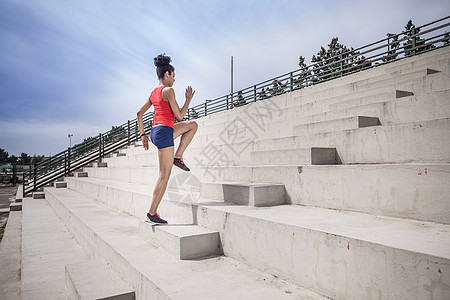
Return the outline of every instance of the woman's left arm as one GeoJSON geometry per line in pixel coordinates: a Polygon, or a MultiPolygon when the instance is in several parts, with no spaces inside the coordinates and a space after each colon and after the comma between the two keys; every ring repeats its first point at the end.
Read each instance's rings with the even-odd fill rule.
{"type": "Polygon", "coordinates": [[[143,114],[150,108],[152,104],[149,98],[138,111],[137,113],[137,117],[139,130],[143,144],[145,150],[148,150],[149,146],[148,145],[148,136],[143,134],[145,134],[145,132],[143,122],[143,114]]]}

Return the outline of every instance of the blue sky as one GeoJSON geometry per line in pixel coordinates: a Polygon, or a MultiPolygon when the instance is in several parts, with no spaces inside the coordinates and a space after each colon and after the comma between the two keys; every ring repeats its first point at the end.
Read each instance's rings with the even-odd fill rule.
{"type": "Polygon", "coordinates": [[[411,17],[417,26],[449,15],[450,3],[444,0],[316,1],[259,0],[235,1],[203,0],[170,1],[69,0],[0,0],[0,147],[17,156],[22,152],[30,154],[50,155],[64,150],[69,144],[68,133],[73,133],[72,144],[81,142],[85,138],[106,131],[135,117],[137,109],[144,103],[149,93],[158,83],[152,58],[164,52],[171,56],[176,70],[175,89],[180,106],[184,100],[184,88],[190,84],[197,90],[191,106],[222,96],[230,91],[230,56],[234,56],[234,86],[237,90],[296,69],[299,55],[305,56],[308,65],[313,54],[317,53],[321,46],[326,46],[335,35],[341,43],[354,48],[385,38],[387,32],[400,32],[411,17]]]}

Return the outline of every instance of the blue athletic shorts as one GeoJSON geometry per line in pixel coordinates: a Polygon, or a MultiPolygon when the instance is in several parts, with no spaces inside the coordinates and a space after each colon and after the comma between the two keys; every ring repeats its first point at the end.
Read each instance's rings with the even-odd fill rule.
{"type": "Polygon", "coordinates": [[[161,149],[174,146],[173,134],[174,132],[173,128],[168,126],[162,125],[158,126],[152,127],[150,134],[150,138],[153,144],[159,149],[161,149]]]}

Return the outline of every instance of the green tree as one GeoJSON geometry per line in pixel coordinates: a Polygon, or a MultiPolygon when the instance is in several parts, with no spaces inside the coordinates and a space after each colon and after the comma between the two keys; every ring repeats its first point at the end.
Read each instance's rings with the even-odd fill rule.
{"type": "Polygon", "coordinates": [[[444,36],[443,45],[445,46],[450,44],[450,36],[448,32],[446,32],[444,36]]]}
{"type": "Polygon", "coordinates": [[[397,51],[399,48],[400,47],[400,43],[398,41],[398,35],[391,34],[387,34],[389,38],[388,40],[389,42],[388,48],[388,52],[386,56],[382,58],[383,63],[384,62],[387,62],[395,60],[398,56],[397,51]]]}
{"type": "Polygon", "coordinates": [[[36,164],[42,161],[43,159],[44,161],[44,156],[38,155],[33,155],[33,157],[31,159],[31,164],[35,165],[36,164]]]}
{"type": "Polygon", "coordinates": [[[410,19],[405,27],[405,31],[403,32],[406,36],[407,38],[406,42],[403,43],[403,47],[405,51],[405,56],[411,56],[416,54],[422,52],[435,48],[436,47],[432,44],[425,45],[425,40],[420,38],[420,28],[416,28],[412,21],[412,19],[410,19]],[[414,46],[415,44],[415,48],[414,50],[414,46]]]}
{"type": "Polygon", "coordinates": [[[370,64],[364,56],[360,56],[360,53],[352,48],[348,48],[344,45],[338,42],[338,37],[336,37],[331,40],[327,50],[323,46],[317,54],[312,56],[312,63],[314,63],[312,70],[313,76],[313,81],[322,81],[341,75],[351,73],[369,66],[370,64]]]}
{"type": "Polygon", "coordinates": [[[301,56],[299,58],[299,65],[301,72],[295,80],[294,78],[294,85],[298,88],[308,86],[309,81],[311,76],[311,72],[309,68],[306,64],[305,61],[305,57],[301,56]]]}
{"type": "Polygon", "coordinates": [[[21,156],[19,158],[19,164],[22,165],[29,165],[31,161],[31,157],[27,154],[25,153],[21,153],[21,156]]]}
{"type": "Polygon", "coordinates": [[[10,155],[8,159],[8,162],[12,163],[15,162],[17,164],[19,160],[19,158],[14,155],[10,155]]]}
{"type": "Polygon", "coordinates": [[[4,163],[8,162],[8,158],[9,156],[8,151],[7,153],[4,149],[0,148],[0,163],[4,163]]]}

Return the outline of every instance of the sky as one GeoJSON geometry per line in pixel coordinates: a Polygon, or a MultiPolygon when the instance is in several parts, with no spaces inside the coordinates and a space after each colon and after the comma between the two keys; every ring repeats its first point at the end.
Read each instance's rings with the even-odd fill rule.
{"type": "Polygon", "coordinates": [[[152,59],[163,52],[171,56],[176,75],[174,88],[179,105],[183,106],[185,87],[191,85],[196,91],[191,107],[222,96],[230,92],[230,58],[234,56],[234,91],[297,69],[299,55],[305,56],[307,65],[322,46],[326,47],[333,37],[339,37],[339,42],[349,47],[357,48],[386,37],[386,33],[401,32],[410,18],[416,27],[450,15],[450,0],[381,0],[377,1],[295,0],[227,0],[169,0],[163,1],[145,0],[0,0],[0,147],[10,154],[49,155],[60,152],[88,137],[97,135],[136,117],[136,112],[147,99],[152,89],[159,84],[152,59]],[[73,134],[69,141],[68,133],[73,134]]]}

